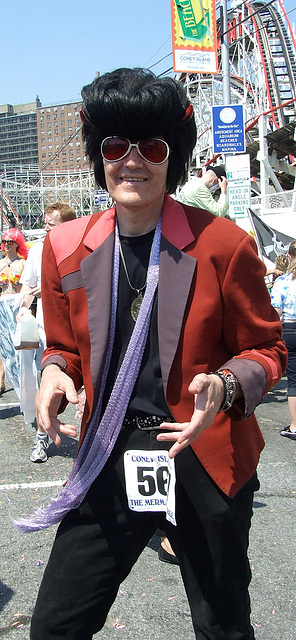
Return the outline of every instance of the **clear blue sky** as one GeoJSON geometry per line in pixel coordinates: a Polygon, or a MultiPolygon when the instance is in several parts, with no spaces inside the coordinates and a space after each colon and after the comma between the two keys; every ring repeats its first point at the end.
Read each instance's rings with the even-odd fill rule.
{"type": "MultiPolygon", "coordinates": [[[[159,74],[172,67],[172,54],[170,0],[55,0],[46,1],[41,0],[15,0],[1,3],[1,27],[0,50],[1,67],[0,78],[0,104],[16,104],[33,101],[37,94],[44,105],[79,99],[82,86],[92,81],[97,71],[102,73],[123,66],[133,67],[138,66],[149,67],[164,57],[163,61],[153,67],[154,73],[159,74]]],[[[296,13],[295,0],[284,0],[285,9],[289,14],[290,22],[296,23],[296,13]]]]}

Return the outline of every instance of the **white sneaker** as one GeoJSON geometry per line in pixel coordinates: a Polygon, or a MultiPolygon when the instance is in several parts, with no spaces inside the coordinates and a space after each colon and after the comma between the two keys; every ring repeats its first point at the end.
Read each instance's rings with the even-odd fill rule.
{"type": "Polygon", "coordinates": [[[48,436],[43,437],[39,437],[36,434],[34,444],[30,458],[31,462],[38,462],[36,463],[46,462],[48,458],[47,451],[47,450],[49,446],[49,440],[48,436]]]}

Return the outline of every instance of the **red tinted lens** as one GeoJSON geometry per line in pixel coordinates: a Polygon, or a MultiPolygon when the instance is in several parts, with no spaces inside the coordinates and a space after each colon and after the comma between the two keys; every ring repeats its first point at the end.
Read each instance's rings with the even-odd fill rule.
{"type": "Polygon", "coordinates": [[[156,164],[164,162],[168,155],[168,149],[166,144],[163,140],[153,139],[147,139],[145,140],[140,140],[138,144],[140,152],[144,158],[148,161],[152,163],[156,163],[156,164]]]}
{"type": "Polygon", "coordinates": [[[103,141],[102,146],[102,154],[105,159],[109,161],[114,161],[118,160],[124,156],[127,152],[129,147],[129,142],[127,139],[118,137],[107,138],[107,139],[103,141]]]}

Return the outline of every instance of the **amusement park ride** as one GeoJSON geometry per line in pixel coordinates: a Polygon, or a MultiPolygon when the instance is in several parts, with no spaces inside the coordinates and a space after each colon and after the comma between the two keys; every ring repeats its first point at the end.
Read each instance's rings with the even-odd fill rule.
{"type": "MultiPolygon", "coordinates": [[[[230,78],[230,104],[244,104],[246,151],[250,157],[252,184],[252,207],[260,215],[275,214],[280,221],[279,214],[296,214],[296,47],[295,37],[283,4],[283,0],[253,0],[247,1],[235,0],[227,11],[227,33],[222,17],[217,14],[219,74],[179,74],[178,79],[185,84],[193,104],[198,132],[198,139],[193,160],[195,168],[200,169],[207,163],[218,160],[214,154],[211,118],[211,106],[223,104],[223,89],[221,45],[222,38],[228,37],[230,78]]],[[[7,170],[0,176],[2,197],[2,227],[9,223],[9,216],[25,215],[33,227],[46,205],[53,199],[66,199],[82,216],[94,211],[94,186],[91,172],[86,170],[62,171],[25,169],[7,170]]],[[[276,228],[283,227],[282,221],[276,228]]]]}
{"type": "MultiPolygon", "coordinates": [[[[275,6],[274,2],[258,0],[251,2],[236,2],[227,13],[230,71],[230,84],[231,104],[244,104],[245,115],[247,151],[250,155],[252,176],[260,180],[260,163],[257,156],[259,149],[259,121],[261,116],[265,121],[269,161],[276,174],[283,189],[293,189],[296,169],[291,169],[296,153],[296,142],[294,138],[296,123],[296,44],[293,32],[281,0],[275,6]],[[287,156],[291,159],[280,166],[279,161],[287,156]]],[[[181,78],[187,85],[194,105],[198,130],[198,144],[196,150],[196,166],[203,166],[213,155],[211,120],[211,105],[223,105],[222,84],[222,72],[218,74],[188,74],[181,78]]],[[[217,16],[219,54],[221,51],[221,19],[217,16]]]]}

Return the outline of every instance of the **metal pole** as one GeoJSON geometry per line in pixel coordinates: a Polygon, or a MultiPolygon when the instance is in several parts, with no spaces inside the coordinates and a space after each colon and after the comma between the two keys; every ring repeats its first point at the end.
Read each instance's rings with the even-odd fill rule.
{"type": "Polygon", "coordinates": [[[223,104],[227,105],[231,104],[230,79],[229,49],[228,33],[227,10],[227,0],[220,0],[221,4],[220,7],[221,35],[221,50],[222,72],[222,80],[223,100],[223,104]]]}

